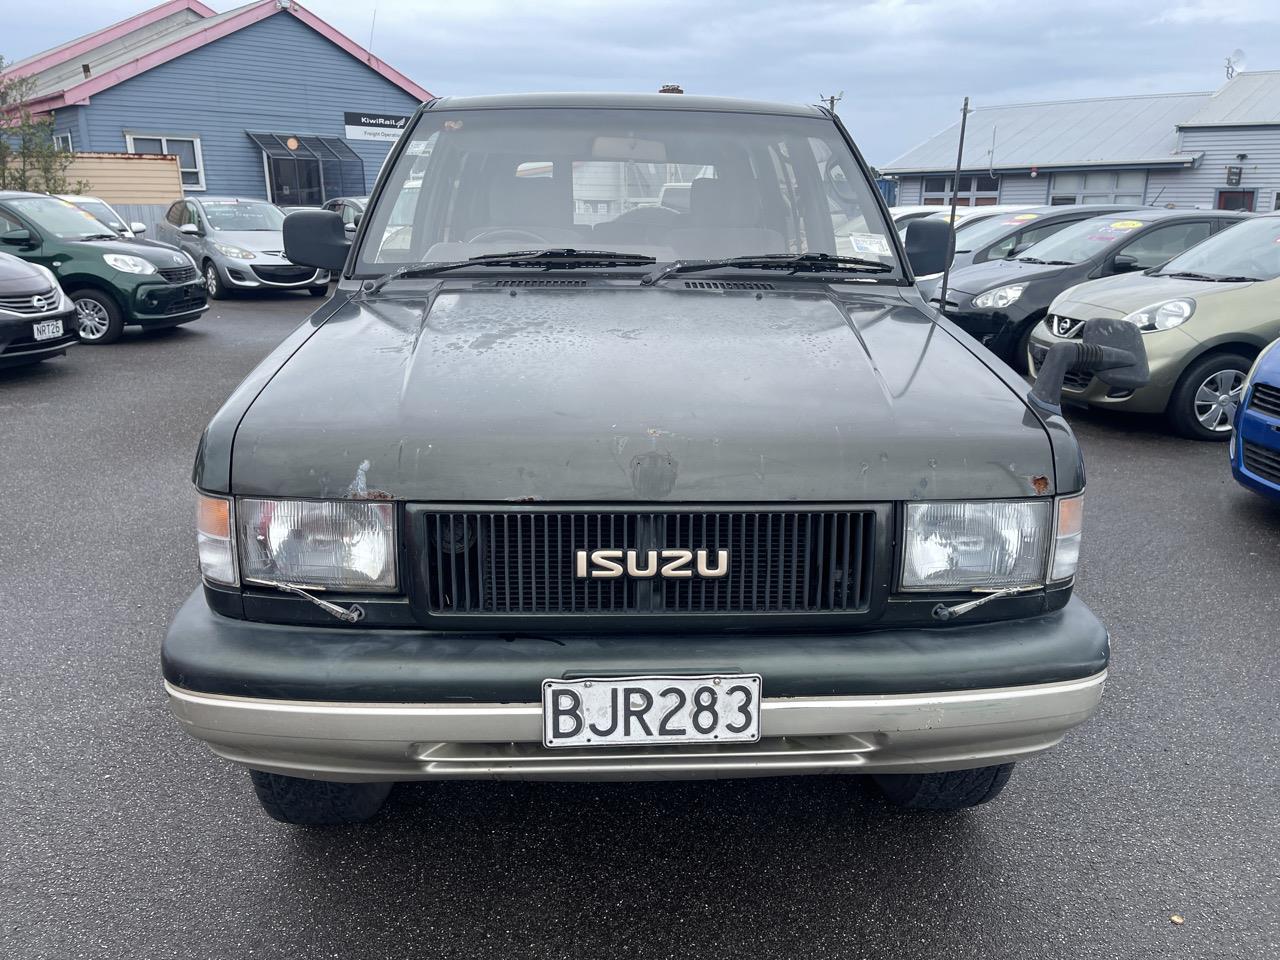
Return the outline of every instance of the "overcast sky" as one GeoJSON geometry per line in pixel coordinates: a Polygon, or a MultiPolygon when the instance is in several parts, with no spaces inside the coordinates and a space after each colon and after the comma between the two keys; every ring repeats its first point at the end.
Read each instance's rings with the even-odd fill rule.
{"type": "MultiPolygon", "coordinates": [[[[809,102],[843,90],[839,111],[871,163],[887,162],[958,118],[961,99],[967,93],[976,106],[1033,100],[1216,89],[1224,80],[1223,60],[1237,47],[1246,50],[1248,70],[1280,69],[1280,0],[964,0],[717,0],[521,0],[307,0],[305,6],[365,46],[377,8],[371,48],[381,57],[437,95],[549,90],[655,90],[663,82],[680,82],[687,92],[809,102]]],[[[14,61],[148,8],[146,0],[0,0],[0,55],[14,61]]],[[[237,5],[231,0],[206,0],[219,12],[237,5]]]]}

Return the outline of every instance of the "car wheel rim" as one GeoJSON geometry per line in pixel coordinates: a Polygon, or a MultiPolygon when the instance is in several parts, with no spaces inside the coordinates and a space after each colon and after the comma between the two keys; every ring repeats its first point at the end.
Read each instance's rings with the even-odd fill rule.
{"type": "Polygon", "coordinates": [[[97,340],[102,338],[106,333],[109,327],[110,319],[105,307],[97,301],[89,299],[83,299],[75,302],[80,335],[87,340],[97,340]]]}
{"type": "Polygon", "coordinates": [[[210,265],[206,269],[205,276],[207,289],[210,294],[217,293],[218,279],[216,268],[210,265]]]}
{"type": "Polygon", "coordinates": [[[1195,417],[1202,427],[1216,433],[1226,432],[1230,430],[1242,395],[1245,378],[1244,372],[1231,368],[1215,372],[1205,379],[1196,391],[1193,400],[1195,417]]]}

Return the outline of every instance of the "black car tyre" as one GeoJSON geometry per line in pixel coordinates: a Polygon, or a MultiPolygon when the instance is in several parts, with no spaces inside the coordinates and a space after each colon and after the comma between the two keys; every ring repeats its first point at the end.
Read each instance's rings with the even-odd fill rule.
{"type": "Polygon", "coordinates": [[[204,276],[206,289],[210,299],[224,299],[227,295],[227,289],[222,280],[217,266],[211,261],[206,260],[204,266],[204,276]]]}
{"type": "Polygon", "coordinates": [[[322,286],[314,286],[307,289],[312,297],[325,297],[328,293],[328,285],[322,286]]]}
{"type": "Polygon", "coordinates": [[[365,821],[377,814],[393,786],[390,782],[364,783],[347,783],[297,778],[254,770],[250,774],[257,799],[264,810],[271,818],[284,823],[312,826],[352,824],[365,821]]]}
{"type": "Polygon", "coordinates": [[[971,769],[921,774],[893,774],[873,775],[873,780],[891,803],[909,809],[935,811],[953,811],[968,808],[990,801],[1000,794],[1008,781],[1014,766],[1013,762],[971,769]]]}
{"type": "Polygon", "coordinates": [[[1196,361],[1181,376],[1171,396],[1167,409],[1168,420],[1177,432],[1189,438],[1207,441],[1225,441],[1229,438],[1236,411],[1242,396],[1246,375],[1252,363],[1251,359],[1240,354],[1226,352],[1211,354],[1196,361]]]}
{"type": "Polygon", "coordinates": [[[119,339],[123,332],[124,322],[119,306],[111,296],[100,291],[92,289],[82,289],[71,293],[69,297],[75,306],[78,337],[82,343],[97,345],[109,344],[119,339]]]}

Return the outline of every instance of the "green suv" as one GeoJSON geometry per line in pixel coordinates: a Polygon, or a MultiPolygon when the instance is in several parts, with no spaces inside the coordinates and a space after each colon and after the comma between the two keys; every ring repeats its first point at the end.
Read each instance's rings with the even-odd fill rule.
{"type": "Polygon", "coordinates": [[[207,309],[207,296],[199,271],[184,253],[167,245],[147,241],[123,239],[89,213],[64,200],[36,193],[0,191],[0,241],[10,253],[50,269],[75,305],[81,341],[101,345],[118,339],[125,325],[167,327],[192,321],[207,309]]]}

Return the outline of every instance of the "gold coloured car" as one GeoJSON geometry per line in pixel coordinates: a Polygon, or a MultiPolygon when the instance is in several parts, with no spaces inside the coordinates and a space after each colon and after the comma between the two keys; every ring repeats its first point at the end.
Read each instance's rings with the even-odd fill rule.
{"type": "Polygon", "coordinates": [[[1263,347],[1280,335],[1280,217],[1280,213],[1248,219],[1217,234],[1151,271],[1122,274],[1083,283],[1064,291],[1052,302],[1047,319],[1034,330],[1028,349],[1033,370],[1037,370],[1053,343],[1080,336],[1084,321],[1093,318],[1122,318],[1139,325],[1150,364],[1150,384],[1137,390],[1117,390],[1088,374],[1068,373],[1062,394],[1065,401],[1142,413],[1163,413],[1178,432],[1200,440],[1227,440],[1249,368],[1263,347]]]}

